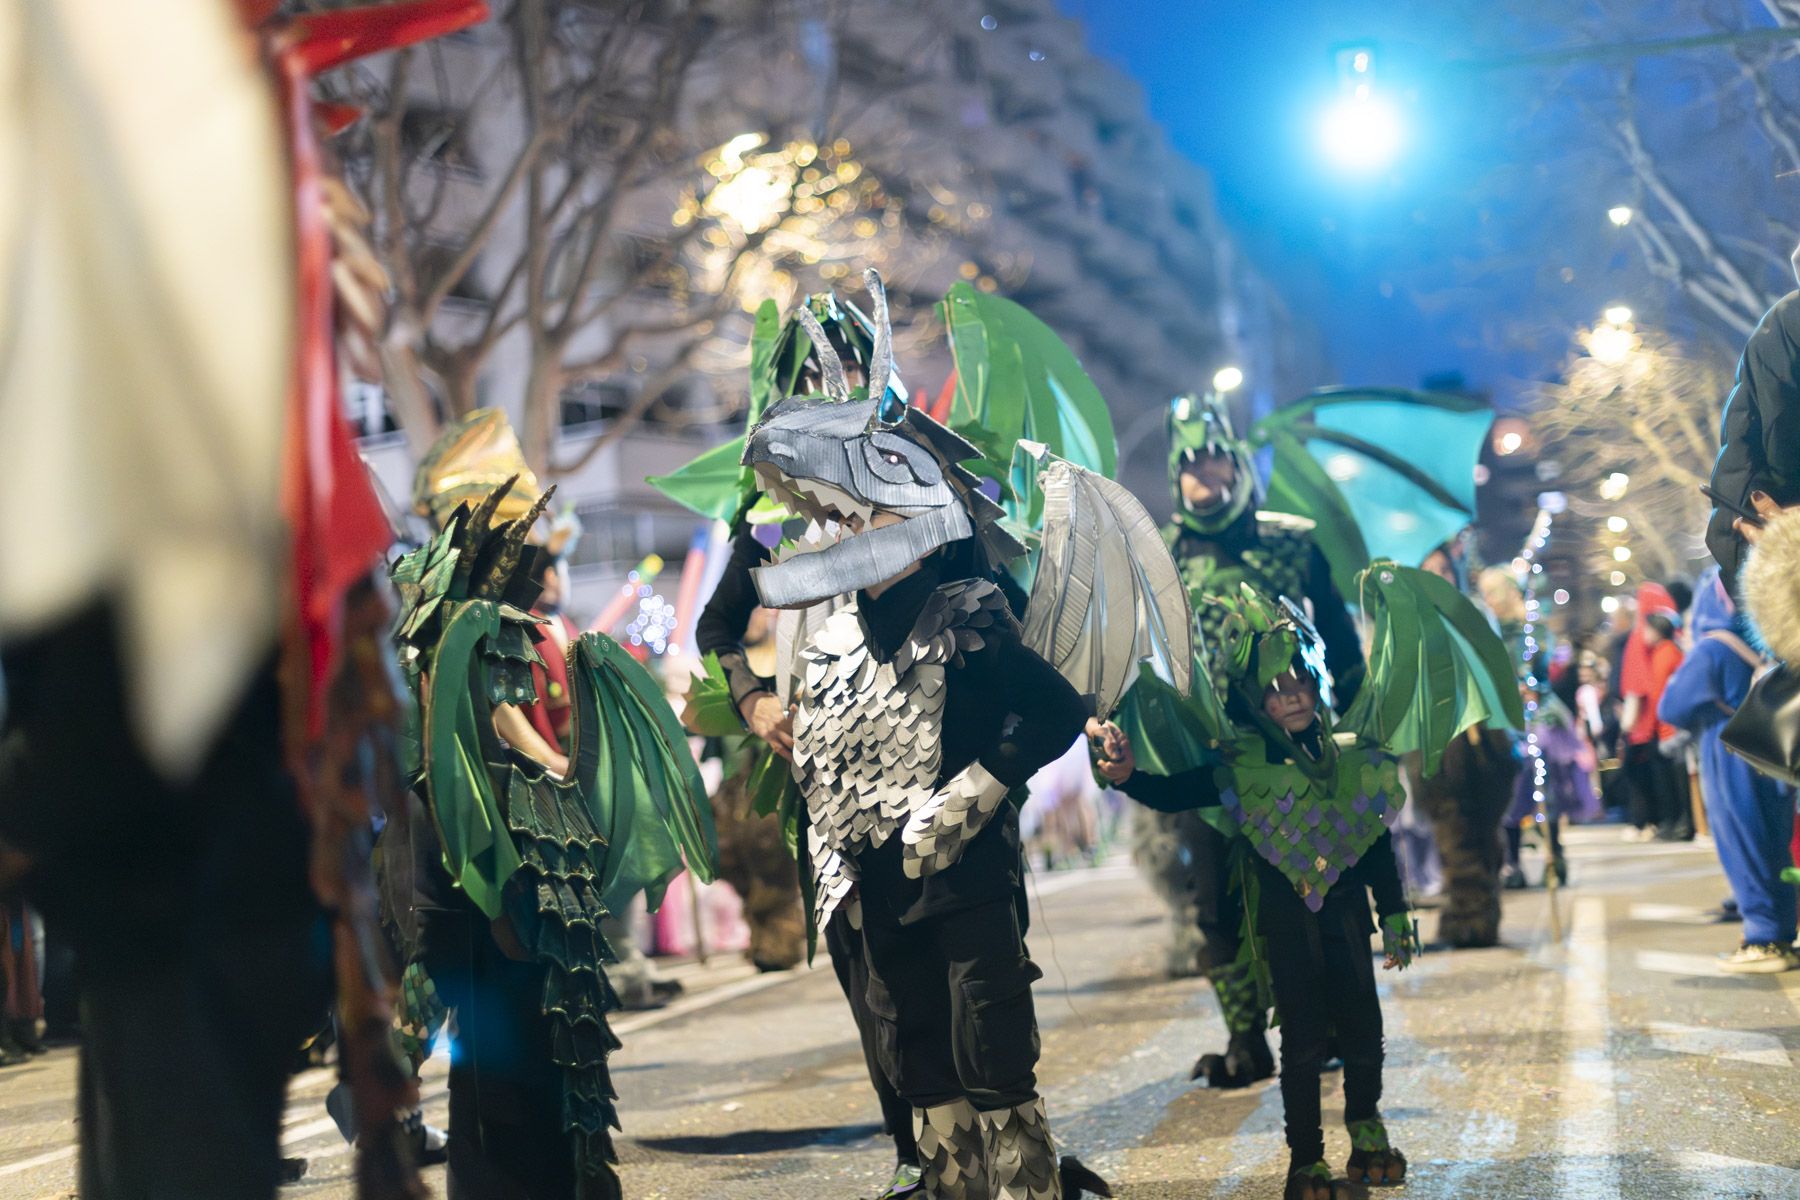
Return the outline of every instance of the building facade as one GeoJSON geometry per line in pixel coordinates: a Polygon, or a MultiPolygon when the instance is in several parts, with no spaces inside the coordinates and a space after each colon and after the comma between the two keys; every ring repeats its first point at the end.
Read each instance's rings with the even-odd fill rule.
{"type": "MultiPolygon", "coordinates": [[[[785,302],[824,285],[859,291],[861,266],[876,265],[890,282],[900,369],[910,387],[936,395],[950,373],[949,355],[932,308],[951,284],[961,279],[1024,303],[1070,343],[1112,407],[1121,445],[1121,477],[1159,517],[1168,507],[1162,415],[1171,395],[1203,388],[1220,366],[1240,366],[1247,380],[1239,397],[1246,418],[1328,381],[1321,342],[1309,323],[1290,311],[1220,220],[1207,173],[1172,150],[1133,79],[1088,50],[1082,28],[1046,0],[818,1],[748,38],[722,41],[683,92],[680,130],[698,157],[736,146],[817,144],[836,153],[837,178],[876,180],[874,207],[850,212],[815,252],[787,244],[735,279],[748,310],[763,292],[785,302]]],[[[558,483],[587,528],[573,559],[578,609],[596,610],[646,554],[679,557],[696,524],[642,481],[736,432],[744,388],[741,327],[695,355],[676,404],[661,405],[558,483]]],[[[504,30],[483,29],[446,43],[440,72],[419,75],[418,111],[459,116],[430,151],[446,158],[436,186],[457,194],[438,204],[448,229],[473,218],[526,129],[518,101],[480,91],[486,63],[507,50],[504,30]]],[[[564,393],[558,444],[567,462],[609,429],[673,347],[648,342],[610,375],[584,379],[564,393]]],[[[446,303],[438,320],[480,322],[525,232],[502,228],[465,289],[446,303]]],[[[407,439],[385,428],[378,394],[363,407],[368,455],[391,492],[404,497],[412,469],[407,439]]],[[[521,338],[495,351],[482,378],[480,401],[510,407],[529,364],[521,338]]],[[[666,235],[678,196],[646,201],[632,219],[645,237],[666,235]]],[[[726,20],[756,12],[754,3],[718,5],[726,20]]]]}

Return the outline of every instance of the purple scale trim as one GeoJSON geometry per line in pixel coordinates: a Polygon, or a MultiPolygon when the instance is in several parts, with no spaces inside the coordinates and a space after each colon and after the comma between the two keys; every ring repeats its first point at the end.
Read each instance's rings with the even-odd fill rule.
{"type": "Polygon", "coordinates": [[[1291,813],[1297,798],[1294,792],[1290,790],[1281,799],[1277,801],[1277,808],[1284,814],[1291,813]]]}
{"type": "Polygon", "coordinates": [[[1359,794],[1353,802],[1352,809],[1359,814],[1368,812],[1369,802],[1368,797],[1363,795],[1359,794]]]}
{"type": "Polygon", "coordinates": [[[1322,816],[1319,810],[1315,807],[1307,810],[1305,814],[1305,820],[1307,825],[1312,828],[1317,828],[1322,820],[1322,816]]]}
{"type": "Polygon", "coordinates": [[[1324,878],[1330,883],[1336,883],[1340,879],[1341,874],[1338,868],[1334,866],[1328,866],[1324,872],[1324,878]]]}

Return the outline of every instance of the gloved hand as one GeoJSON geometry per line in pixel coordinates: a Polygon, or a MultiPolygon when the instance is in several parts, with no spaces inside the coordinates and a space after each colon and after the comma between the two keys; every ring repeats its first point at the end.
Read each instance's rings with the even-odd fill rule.
{"type": "Polygon", "coordinates": [[[1420,942],[1416,923],[1410,913],[1396,913],[1383,918],[1381,922],[1384,956],[1384,969],[1404,970],[1419,952],[1420,942]]]}

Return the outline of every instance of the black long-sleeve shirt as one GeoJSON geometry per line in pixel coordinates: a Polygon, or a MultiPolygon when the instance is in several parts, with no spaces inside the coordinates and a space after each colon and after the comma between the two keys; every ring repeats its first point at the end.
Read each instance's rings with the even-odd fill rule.
{"type": "MultiPolygon", "coordinates": [[[[1013,628],[998,624],[983,632],[984,645],[946,666],[940,785],[976,760],[1007,788],[1023,786],[1036,771],[1064,753],[1081,734],[1088,714],[1088,704],[1052,666],[1022,643],[1013,628]]],[[[907,879],[901,868],[901,840],[894,836],[878,850],[858,855],[864,900],[906,924],[1015,894],[1021,880],[1017,810],[1007,803],[969,845],[955,864],[922,881],[907,879]]],[[[874,597],[859,593],[856,607],[869,643],[879,660],[890,662],[916,623],[923,606],[942,581],[934,561],[874,597]]]]}
{"type": "Polygon", "coordinates": [[[749,525],[741,523],[730,540],[731,551],[712,596],[708,600],[696,622],[696,647],[701,655],[715,653],[727,680],[733,701],[740,706],[748,696],[771,689],[770,681],[757,675],[748,665],[743,641],[751,616],[760,603],[752,574],[753,569],[768,562],[771,552],[756,539],[749,525]]]}
{"type": "MultiPolygon", "coordinates": [[[[1321,929],[1350,928],[1372,933],[1375,927],[1369,915],[1368,894],[1373,892],[1376,910],[1382,918],[1406,912],[1408,906],[1389,834],[1384,832],[1353,866],[1346,868],[1328,891],[1319,917],[1321,929]]],[[[1219,805],[1221,798],[1213,767],[1204,767],[1166,777],[1138,770],[1119,788],[1135,800],[1158,811],[1173,812],[1219,805]]],[[[1249,857],[1258,873],[1260,895],[1257,918],[1259,931],[1266,935],[1303,928],[1299,923],[1313,916],[1287,877],[1257,854],[1249,857]]]]}

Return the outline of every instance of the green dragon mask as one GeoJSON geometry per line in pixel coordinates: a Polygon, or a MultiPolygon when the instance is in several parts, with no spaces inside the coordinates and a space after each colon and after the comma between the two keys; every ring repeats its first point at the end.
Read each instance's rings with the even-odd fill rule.
{"type": "Polygon", "coordinates": [[[1237,435],[1225,400],[1212,393],[1201,395],[1190,393],[1171,400],[1168,417],[1169,450],[1169,475],[1177,522],[1200,534],[1218,534],[1230,526],[1257,502],[1260,489],[1248,440],[1237,435]],[[1183,470],[1206,456],[1229,457],[1235,468],[1236,480],[1215,502],[1202,509],[1191,508],[1183,497],[1180,480],[1183,470]]]}

